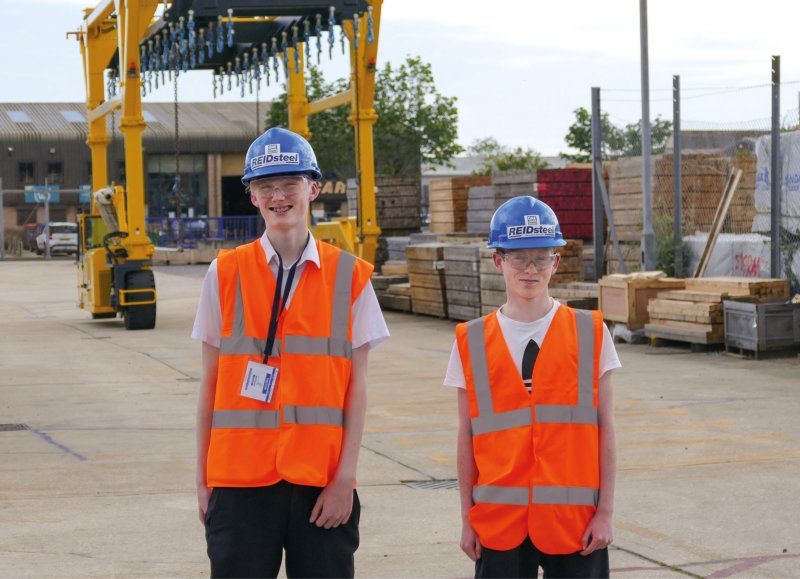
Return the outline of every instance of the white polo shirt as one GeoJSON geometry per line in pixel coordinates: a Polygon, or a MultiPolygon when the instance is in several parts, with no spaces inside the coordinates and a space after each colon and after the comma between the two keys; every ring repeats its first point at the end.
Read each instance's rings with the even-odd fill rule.
{"type": "MultiPolygon", "coordinates": [[[[352,345],[354,349],[364,345],[371,349],[387,339],[390,335],[371,282],[369,281],[353,305],[353,320],[352,345]]],[[[222,325],[217,270],[217,260],[214,258],[204,279],[193,329],[191,335],[193,339],[204,342],[218,348],[221,342],[221,329],[222,325]]],[[[320,268],[320,258],[314,238],[310,235],[309,240],[300,258],[287,300],[286,309],[290,309],[292,299],[298,283],[307,264],[314,267],[320,268]]],[[[266,232],[259,238],[272,274],[277,276],[279,264],[278,255],[268,238],[266,232]]],[[[287,282],[288,272],[293,263],[284,263],[283,285],[287,282]]]]}
{"type": "MultiPolygon", "coordinates": [[[[517,370],[521,374],[521,367],[524,351],[529,341],[533,339],[540,348],[560,303],[554,299],[552,308],[541,318],[532,322],[521,322],[508,317],[503,312],[501,307],[497,312],[497,316],[501,331],[517,370]]],[[[622,366],[621,364],[608,329],[604,322],[603,327],[603,339],[599,367],[599,376],[601,377],[606,373],[622,366]]],[[[444,383],[445,386],[461,388],[466,388],[466,382],[456,340],[453,345],[444,383]]]]}

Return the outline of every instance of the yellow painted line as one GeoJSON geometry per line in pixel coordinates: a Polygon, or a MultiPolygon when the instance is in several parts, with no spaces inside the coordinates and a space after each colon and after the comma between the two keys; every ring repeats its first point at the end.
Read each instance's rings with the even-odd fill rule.
{"type": "Polygon", "coordinates": [[[783,435],[777,434],[749,435],[732,434],[719,437],[670,438],[656,438],[648,440],[627,440],[621,445],[627,448],[634,447],[643,447],[675,445],[704,444],[736,442],[751,443],[763,443],[788,442],[789,438],[783,435]]]}
{"type": "Polygon", "coordinates": [[[723,459],[724,458],[701,461],[669,463],[663,463],[639,465],[623,466],[618,467],[618,471],[657,470],[661,470],[671,468],[677,468],[729,464],[754,463],[775,462],[796,460],[800,460],[800,453],[794,454],[779,455],[770,457],[763,457],[759,456],[723,459]]]}
{"type": "Polygon", "coordinates": [[[688,421],[673,422],[654,424],[650,423],[638,425],[619,424],[622,422],[618,420],[616,426],[616,432],[619,433],[631,432],[635,433],[648,432],[657,432],[671,430],[678,430],[683,431],[691,429],[697,430],[702,429],[712,430],[727,429],[732,428],[732,421],[728,420],[688,421]]]}
{"type": "Polygon", "coordinates": [[[644,538],[652,539],[669,545],[673,547],[693,554],[705,560],[716,560],[724,558],[724,554],[699,548],[695,544],[685,542],[665,534],[643,526],[630,521],[622,520],[614,517],[614,525],[619,528],[644,538]]]}

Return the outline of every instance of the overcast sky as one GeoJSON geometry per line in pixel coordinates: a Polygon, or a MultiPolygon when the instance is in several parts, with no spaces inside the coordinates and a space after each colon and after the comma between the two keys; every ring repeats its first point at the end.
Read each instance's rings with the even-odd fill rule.
{"type": "MultiPolygon", "coordinates": [[[[604,110],[620,125],[640,118],[639,6],[637,0],[557,1],[384,0],[378,60],[400,62],[407,55],[418,55],[432,64],[439,92],[458,97],[460,142],[466,146],[475,139],[491,135],[508,145],[531,147],[549,156],[567,149],[563,139],[574,117],[572,111],[579,106],[590,107],[590,86],[601,86],[604,110]]],[[[770,56],[782,55],[782,113],[796,120],[800,87],[799,1],[775,0],[757,3],[734,0],[650,0],[649,7],[650,34],[651,114],[671,118],[672,74],[680,74],[684,90],[682,106],[685,127],[711,122],[710,127],[768,128],[770,111],[770,56]]],[[[0,38],[0,102],[83,101],[85,97],[78,44],[65,38],[65,31],[77,29],[86,3],[73,0],[0,0],[0,13],[4,24],[0,38]]],[[[187,101],[212,101],[210,72],[194,72],[180,78],[180,99],[187,101]]],[[[337,47],[332,62],[323,57],[323,70],[330,79],[347,75],[347,62],[337,47]]],[[[149,95],[145,101],[164,101],[172,99],[171,87],[149,95]]],[[[264,101],[275,96],[276,88],[260,92],[264,101]]]]}

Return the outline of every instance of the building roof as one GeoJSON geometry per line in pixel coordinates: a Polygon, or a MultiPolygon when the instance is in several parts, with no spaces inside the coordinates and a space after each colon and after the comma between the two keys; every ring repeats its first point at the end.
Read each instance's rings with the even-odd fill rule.
{"type": "MultiPolygon", "coordinates": [[[[478,155],[471,156],[458,156],[451,159],[452,166],[442,165],[428,165],[424,166],[422,171],[423,177],[430,178],[448,178],[455,177],[470,176],[482,166],[485,157],[478,155]]],[[[562,168],[566,166],[567,161],[559,156],[548,156],[541,159],[548,163],[548,168],[562,168]]]]}
{"type": "MultiPolygon", "coordinates": [[[[88,132],[85,103],[0,103],[0,140],[85,140],[88,132]]],[[[245,140],[249,143],[256,135],[256,105],[251,102],[188,102],[179,104],[179,120],[181,139],[245,140]]],[[[174,137],[174,103],[144,102],[143,112],[147,126],[142,137],[147,141],[172,141],[174,137]]],[[[263,117],[269,108],[269,103],[262,103],[260,113],[263,117]]],[[[111,116],[109,114],[107,125],[110,133],[111,116]]],[[[117,110],[117,123],[120,114],[117,110]]]]}

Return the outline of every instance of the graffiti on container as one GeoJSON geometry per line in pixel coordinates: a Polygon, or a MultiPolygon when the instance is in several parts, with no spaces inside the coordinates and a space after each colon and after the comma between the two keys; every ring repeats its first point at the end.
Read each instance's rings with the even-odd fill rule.
{"type": "Polygon", "coordinates": [[[737,253],[734,257],[734,274],[746,277],[759,277],[761,265],[761,257],[747,253],[737,253]]]}

